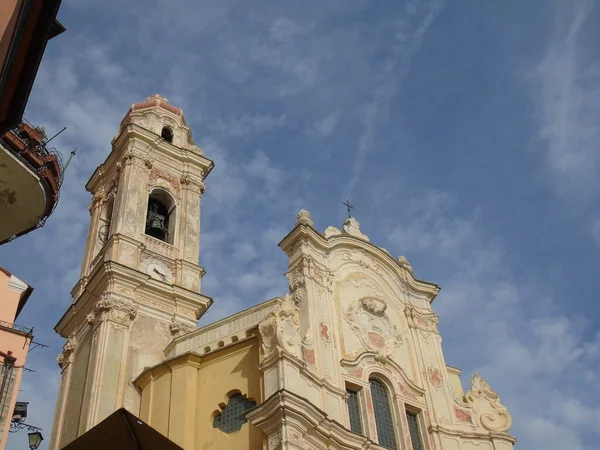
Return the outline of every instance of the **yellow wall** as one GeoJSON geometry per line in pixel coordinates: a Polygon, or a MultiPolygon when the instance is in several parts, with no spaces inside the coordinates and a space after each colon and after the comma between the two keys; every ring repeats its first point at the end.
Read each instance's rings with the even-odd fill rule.
{"type": "Polygon", "coordinates": [[[233,449],[263,450],[263,433],[246,422],[239,431],[228,434],[212,427],[214,414],[228,402],[228,396],[238,392],[260,404],[262,400],[261,387],[261,376],[258,370],[259,359],[258,340],[254,337],[208,355],[200,356],[188,353],[148,370],[135,381],[142,391],[140,418],[186,450],[233,449]]]}

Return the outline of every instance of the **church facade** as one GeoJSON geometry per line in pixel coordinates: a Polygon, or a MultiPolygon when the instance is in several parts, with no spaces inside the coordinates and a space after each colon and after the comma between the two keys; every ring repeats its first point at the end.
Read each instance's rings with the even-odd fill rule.
{"type": "Polygon", "coordinates": [[[86,186],[93,196],[90,208],[91,220],[79,281],[72,291],[73,302],[55,328],[67,340],[58,360],[62,373],[50,448],[59,450],[122,406],[185,449],[299,449],[510,450],[513,446],[510,415],[486,381],[476,373],[467,392],[462,391],[460,370],[445,364],[438,327],[438,318],[431,305],[440,287],[417,279],[405,257],[394,258],[388,251],[371,243],[354,218],[348,218],[340,229],[331,226],[319,233],[307,211],[299,211],[294,229],[278,244],[289,258],[289,292],[199,329],[195,325],[214,300],[200,293],[204,269],[198,265],[200,245],[200,211],[206,180],[214,165],[195,144],[182,112],[158,94],[132,106],[123,120],[106,161],[94,173],[86,186]]]}

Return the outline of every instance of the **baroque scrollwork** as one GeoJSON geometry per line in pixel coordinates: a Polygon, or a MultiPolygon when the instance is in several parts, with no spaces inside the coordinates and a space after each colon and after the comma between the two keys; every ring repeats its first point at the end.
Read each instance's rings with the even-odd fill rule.
{"type": "Polygon", "coordinates": [[[343,228],[344,232],[350,235],[369,242],[369,237],[360,231],[360,225],[358,221],[352,217],[350,217],[344,221],[343,228]]]}
{"type": "Polygon", "coordinates": [[[391,356],[394,348],[398,347],[404,340],[395,325],[393,325],[385,313],[387,305],[382,299],[370,296],[356,301],[351,304],[344,315],[345,319],[356,333],[363,344],[366,348],[377,353],[376,360],[384,364],[391,356]]]}
{"type": "Polygon", "coordinates": [[[280,302],[277,309],[266,316],[259,324],[259,330],[261,337],[261,342],[263,357],[265,360],[277,354],[284,352],[299,359],[301,358],[301,350],[302,346],[299,331],[299,319],[298,308],[291,295],[287,294],[280,302]]]}
{"type": "Polygon", "coordinates": [[[57,358],[57,362],[60,368],[63,369],[69,364],[73,362],[74,354],[77,348],[79,343],[74,334],[72,334],[67,340],[63,347],[63,351],[59,354],[57,358]]]}
{"type": "Polygon", "coordinates": [[[330,238],[330,237],[342,235],[342,232],[337,228],[333,226],[328,226],[325,231],[324,234],[326,238],[330,238]]]}
{"type": "Polygon", "coordinates": [[[293,295],[295,301],[301,301],[301,295],[299,290],[306,286],[306,279],[310,279],[312,280],[322,287],[331,292],[333,283],[333,276],[331,272],[319,264],[312,258],[305,255],[298,262],[286,275],[288,279],[290,291],[293,295]]]}
{"type": "Polygon", "coordinates": [[[409,273],[414,274],[414,270],[413,268],[406,257],[404,256],[399,256],[397,259],[398,262],[400,266],[407,270],[409,273]]]}
{"type": "Polygon", "coordinates": [[[472,388],[464,395],[464,401],[465,405],[473,409],[482,427],[488,430],[493,431],[505,432],[511,427],[512,421],[511,417],[506,408],[500,403],[500,399],[497,393],[493,391],[488,383],[476,373],[471,380],[472,388]]]}

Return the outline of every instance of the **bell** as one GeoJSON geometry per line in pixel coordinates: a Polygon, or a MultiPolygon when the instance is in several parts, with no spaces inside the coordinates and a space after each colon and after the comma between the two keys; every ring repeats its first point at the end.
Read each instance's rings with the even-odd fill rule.
{"type": "Polygon", "coordinates": [[[149,235],[158,239],[165,241],[167,233],[167,229],[165,226],[165,221],[166,217],[158,212],[159,206],[158,204],[153,202],[149,206],[147,217],[145,233],[149,235]]]}

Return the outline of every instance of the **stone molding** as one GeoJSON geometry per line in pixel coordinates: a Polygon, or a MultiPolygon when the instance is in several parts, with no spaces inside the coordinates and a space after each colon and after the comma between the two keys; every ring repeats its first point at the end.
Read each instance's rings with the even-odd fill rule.
{"type": "Polygon", "coordinates": [[[341,365],[345,372],[344,378],[353,379],[367,385],[370,376],[374,373],[379,373],[388,378],[390,382],[394,384],[392,392],[394,395],[414,403],[421,405],[425,405],[425,399],[426,391],[411,380],[404,369],[392,359],[387,359],[383,362],[378,359],[378,353],[366,352],[353,361],[342,360],[341,365]]]}

